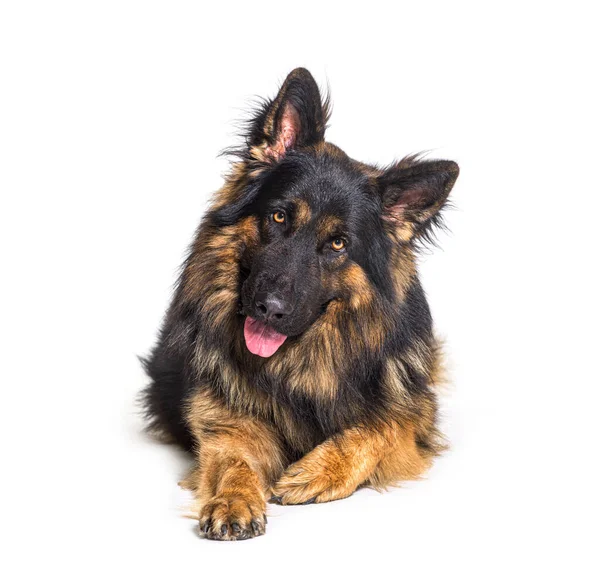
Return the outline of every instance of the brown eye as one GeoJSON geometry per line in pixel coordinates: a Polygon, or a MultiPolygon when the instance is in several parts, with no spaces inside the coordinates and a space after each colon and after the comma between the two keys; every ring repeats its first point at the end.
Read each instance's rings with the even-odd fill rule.
{"type": "Polygon", "coordinates": [[[345,247],[345,243],[343,239],[339,238],[337,238],[332,241],[331,245],[332,249],[339,252],[340,251],[345,247]]]}
{"type": "Polygon", "coordinates": [[[274,212],[272,216],[273,220],[277,223],[282,224],[285,222],[285,214],[281,211],[276,211],[278,212],[274,212]]]}

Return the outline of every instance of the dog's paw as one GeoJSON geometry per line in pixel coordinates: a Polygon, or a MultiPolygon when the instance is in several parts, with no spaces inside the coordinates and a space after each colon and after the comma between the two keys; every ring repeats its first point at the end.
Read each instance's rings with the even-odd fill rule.
{"type": "Polygon", "coordinates": [[[306,504],[327,502],[348,497],[355,491],[356,487],[350,481],[342,463],[337,461],[327,462],[327,456],[320,453],[315,454],[316,450],[304,458],[288,467],[273,488],[271,501],[281,504],[306,504]]]}
{"type": "Polygon", "coordinates": [[[199,522],[199,530],[202,537],[214,540],[242,540],[264,535],[267,521],[266,514],[266,504],[262,494],[250,495],[219,495],[214,497],[204,505],[200,511],[199,522]]]}

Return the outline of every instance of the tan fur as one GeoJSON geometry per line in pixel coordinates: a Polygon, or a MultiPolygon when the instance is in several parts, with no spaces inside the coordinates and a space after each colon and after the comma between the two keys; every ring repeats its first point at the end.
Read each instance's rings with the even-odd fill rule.
{"type": "Polygon", "coordinates": [[[324,215],[319,217],[318,227],[317,231],[318,237],[320,242],[324,242],[333,237],[339,234],[339,231],[342,225],[342,222],[339,217],[330,215],[324,215]]]}
{"type": "Polygon", "coordinates": [[[297,199],[295,202],[295,210],[294,225],[295,229],[301,228],[309,223],[311,219],[312,213],[310,207],[306,201],[302,199],[297,199]]]}
{"type": "Polygon", "coordinates": [[[299,504],[309,502],[325,502],[349,496],[360,486],[367,485],[380,489],[403,480],[418,478],[429,467],[433,453],[418,449],[417,442],[419,427],[408,421],[400,423],[393,422],[347,429],[319,445],[297,462],[287,467],[278,430],[267,422],[228,408],[206,390],[200,389],[190,401],[187,417],[190,426],[199,443],[198,465],[182,484],[194,493],[200,518],[200,527],[208,537],[235,539],[262,533],[264,529],[267,499],[272,492],[282,504],[299,504]]]}
{"type": "Polygon", "coordinates": [[[192,302],[202,297],[211,302],[207,310],[215,313],[217,323],[222,321],[237,304],[237,297],[239,280],[238,271],[238,264],[245,249],[258,241],[258,229],[257,220],[252,217],[247,217],[234,226],[227,226],[216,231],[210,231],[202,233],[195,242],[192,258],[187,265],[183,275],[184,282],[183,291],[186,298],[192,302]],[[206,276],[207,271],[211,273],[210,277],[206,276]]]}
{"type": "Polygon", "coordinates": [[[367,480],[366,484],[380,490],[403,481],[420,479],[430,467],[434,454],[425,452],[417,446],[417,436],[418,428],[405,421],[400,428],[392,429],[386,434],[385,443],[385,453],[367,480]]]}
{"type": "Polygon", "coordinates": [[[191,400],[187,416],[191,430],[200,443],[198,453],[198,465],[185,482],[186,487],[190,488],[194,493],[199,505],[200,529],[206,536],[228,539],[242,538],[263,533],[266,522],[266,500],[270,484],[283,471],[284,463],[280,439],[274,430],[263,422],[228,409],[205,390],[200,389],[191,400]]]}
{"type": "Polygon", "coordinates": [[[397,297],[400,301],[404,299],[417,273],[416,262],[413,250],[409,247],[402,245],[395,245],[392,250],[392,262],[391,275],[393,279],[397,297]]]}
{"type": "Polygon", "coordinates": [[[340,279],[341,287],[347,291],[347,302],[340,305],[335,305],[333,309],[340,317],[344,317],[348,325],[351,343],[360,346],[369,351],[378,351],[383,344],[388,328],[388,322],[375,303],[375,294],[370,281],[362,268],[353,262],[342,273],[340,279]],[[348,318],[348,311],[354,314],[348,318]],[[361,321],[361,326],[355,323],[361,321]]]}
{"type": "Polygon", "coordinates": [[[312,146],[312,151],[318,155],[329,156],[334,158],[343,159],[348,157],[344,151],[340,148],[332,143],[326,141],[322,141],[312,146]]]}
{"type": "Polygon", "coordinates": [[[384,217],[386,223],[388,226],[388,235],[398,244],[409,242],[414,237],[414,227],[412,223],[403,219],[400,213],[384,217]]]}
{"type": "Polygon", "coordinates": [[[383,424],[375,426],[350,428],[319,445],[300,460],[288,467],[273,488],[273,493],[282,504],[301,504],[309,502],[319,503],[344,498],[351,495],[359,486],[367,484],[377,488],[382,488],[400,481],[418,478],[429,466],[431,460],[419,451],[415,442],[415,429],[408,424],[403,426],[383,424]]]}
{"type": "Polygon", "coordinates": [[[213,195],[212,209],[216,210],[224,207],[230,204],[236,199],[240,192],[247,184],[249,179],[248,164],[244,161],[240,161],[232,164],[231,170],[225,177],[225,184],[213,195]]]}

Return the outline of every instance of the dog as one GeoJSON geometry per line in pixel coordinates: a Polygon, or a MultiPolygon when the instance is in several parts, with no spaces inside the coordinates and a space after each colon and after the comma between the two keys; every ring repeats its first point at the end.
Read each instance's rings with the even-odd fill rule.
{"type": "Polygon", "coordinates": [[[235,157],[230,171],[199,226],[155,346],[144,365],[151,382],[142,395],[149,430],[193,453],[196,466],[182,484],[192,491],[197,502],[200,536],[217,540],[250,539],[265,533],[267,501],[288,505],[326,502],[347,497],[360,487],[381,488],[421,476],[446,445],[437,425],[437,388],[443,380],[442,348],[433,331],[431,314],[417,272],[416,256],[423,243],[430,241],[460,170],[455,162],[411,156],[383,168],[355,161],[324,138],[331,107],[309,72],[299,67],[290,73],[274,99],[263,101],[247,126],[244,146],[228,152],[235,157]]]}

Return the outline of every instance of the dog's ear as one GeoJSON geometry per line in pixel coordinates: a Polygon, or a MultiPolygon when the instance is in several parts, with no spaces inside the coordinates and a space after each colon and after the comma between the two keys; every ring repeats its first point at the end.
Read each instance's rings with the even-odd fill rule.
{"type": "Polygon", "coordinates": [[[376,181],[382,200],[384,220],[390,225],[398,238],[405,241],[421,236],[427,236],[431,226],[437,225],[439,221],[439,213],[445,204],[459,173],[459,166],[454,161],[420,161],[416,158],[407,158],[383,171],[376,181]]]}
{"type": "Polygon", "coordinates": [[[289,150],[315,144],[323,140],[328,116],[328,100],[322,101],[319,89],[312,75],[305,68],[297,68],[290,72],[274,100],[265,103],[255,118],[251,121],[248,142],[250,155],[259,161],[271,163],[281,160],[289,150]]]}
{"type": "MultiPolygon", "coordinates": [[[[245,138],[247,147],[227,149],[223,152],[232,154],[249,163],[250,175],[254,178],[267,177],[262,170],[271,168],[278,162],[283,159],[290,150],[313,145],[323,140],[329,113],[329,98],[322,101],[319,89],[312,75],[305,68],[296,68],[288,75],[274,100],[266,100],[249,122],[245,138]]],[[[232,224],[250,211],[260,191],[261,181],[253,180],[237,197],[215,211],[214,218],[217,224],[224,225],[232,224]]]]}

